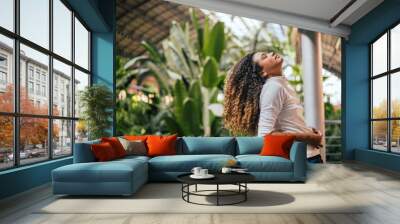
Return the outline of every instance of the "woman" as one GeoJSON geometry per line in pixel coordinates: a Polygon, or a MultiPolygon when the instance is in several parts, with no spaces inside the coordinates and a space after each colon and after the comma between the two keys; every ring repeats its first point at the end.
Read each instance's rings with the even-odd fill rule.
{"type": "MultiPolygon", "coordinates": [[[[320,147],[322,136],[320,132],[306,126],[303,115],[303,109],[296,93],[283,76],[282,68],[283,58],[277,54],[271,53],[258,52],[249,54],[243,58],[234,66],[226,80],[225,88],[224,111],[224,123],[226,128],[237,134],[248,134],[262,136],[269,134],[282,135],[294,135],[298,141],[304,141],[317,148],[320,147]]],[[[319,153],[314,151],[312,155],[319,153]]]]}

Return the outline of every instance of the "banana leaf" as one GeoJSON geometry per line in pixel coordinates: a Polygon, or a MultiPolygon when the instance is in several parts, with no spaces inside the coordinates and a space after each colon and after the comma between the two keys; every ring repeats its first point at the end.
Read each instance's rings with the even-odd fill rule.
{"type": "Polygon", "coordinates": [[[198,118],[196,115],[193,110],[195,107],[195,103],[192,99],[188,98],[185,102],[184,104],[183,113],[183,119],[181,125],[183,125],[183,130],[185,130],[186,134],[197,136],[201,135],[202,133],[201,127],[201,123],[198,123],[198,118]]]}
{"type": "Polygon", "coordinates": [[[174,114],[178,121],[179,124],[182,119],[183,121],[183,110],[184,102],[187,97],[187,91],[185,86],[182,80],[177,80],[174,87],[173,91],[174,101],[174,114]]]}
{"type": "Polygon", "coordinates": [[[200,126],[201,125],[202,119],[202,106],[203,102],[202,101],[201,86],[199,82],[200,81],[196,81],[192,83],[189,89],[189,96],[192,100],[193,98],[194,105],[193,109],[194,117],[196,117],[196,124],[197,122],[200,126]]]}
{"type": "Polygon", "coordinates": [[[211,57],[208,57],[205,62],[205,63],[202,76],[202,85],[210,89],[218,85],[218,65],[215,59],[211,57]]]}
{"type": "Polygon", "coordinates": [[[213,57],[218,62],[220,61],[223,51],[225,47],[225,38],[224,27],[224,23],[220,22],[217,22],[213,27],[211,31],[208,36],[204,36],[206,37],[204,44],[204,48],[203,48],[205,57],[206,56],[213,57]]]}
{"type": "Polygon", "coordinates": [[[160,52],[159,53],[155,46],[150,43],[146,42],[147,41],[142,41],[141,45],[146,49],[150,56],[153,61],[157,63],[162,63],[166,60],[160,52]]]}

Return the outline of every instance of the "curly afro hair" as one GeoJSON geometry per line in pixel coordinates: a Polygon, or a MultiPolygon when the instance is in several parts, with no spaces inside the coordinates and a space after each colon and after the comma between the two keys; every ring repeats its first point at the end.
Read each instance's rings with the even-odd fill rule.
{"type": "Polygon", "coordinates": [[[252,53],[248,54],[237,63],[235,65],[228,75],[225,81],[224,96],[224,125],[226,129],[230,130],[232,134],[241,135],[255,135],[257,132],[260,110],[259,105],[261,91],[266,79],[260,75],[262,68],[257,64],[253,62],[253,56],[255,52],[252,53]]]}

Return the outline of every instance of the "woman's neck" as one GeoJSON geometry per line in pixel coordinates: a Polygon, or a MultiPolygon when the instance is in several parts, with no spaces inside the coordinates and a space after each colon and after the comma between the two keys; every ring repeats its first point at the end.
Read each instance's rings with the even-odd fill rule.
{"type": "Polygon", "coordinates": [[[268,78],[277,77],[283,77],[282,73],[278,73],[280,74],[272,74],[268,75],[268,78]]]}

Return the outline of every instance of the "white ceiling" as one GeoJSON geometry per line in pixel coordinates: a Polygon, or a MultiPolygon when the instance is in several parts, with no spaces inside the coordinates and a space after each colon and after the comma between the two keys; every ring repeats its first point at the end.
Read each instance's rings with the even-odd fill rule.
{"type": "Polygon", "coordinates": [[[225,13],[257,19],[269,22],[277,23],[314,31],[326,33],[343,37],[347,37],[350,33],[350,26],[374,8],[380,4],[383,0],[297,0],[166,0],[173,2],[225,13]],[[349,4],[350,6],[337,17],[334,16],[349,4]]]}
{"type": "Polygon", "coordinates": [[[228,1],[233,2],[255,6],[256,7],[267,8],[294,14],[327,20],[328,21],[348,3],[351,1],[349,0],[251,0],[247,1],[239,0],[225,0],[228,1]]]}

